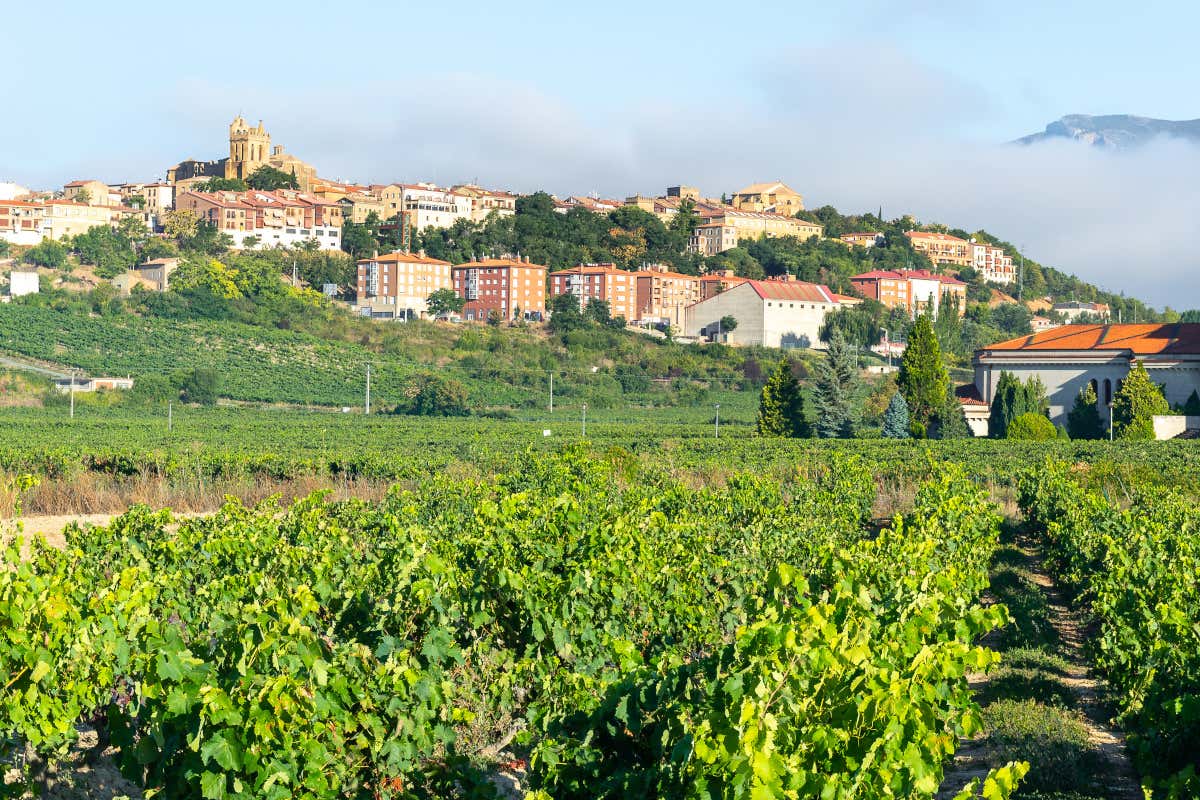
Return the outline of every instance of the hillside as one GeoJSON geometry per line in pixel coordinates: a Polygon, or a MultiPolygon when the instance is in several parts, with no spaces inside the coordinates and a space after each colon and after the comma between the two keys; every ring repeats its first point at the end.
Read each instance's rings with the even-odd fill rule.
{"type": "Polygon", "coordinates": [[[1200,143],[1200,119],[1179,121],[1166,120],[1130,115],[1100,115],[1073,114],[1065,116],[1047,125],[1044,131],[1019,138],[1014,143],[1029,145],[1052,140],[1068,139],[1084,142],[1097,147],[1116,150],[1127,150],[1142,146],[1158,137],[1175,138],[1200,143]]]}

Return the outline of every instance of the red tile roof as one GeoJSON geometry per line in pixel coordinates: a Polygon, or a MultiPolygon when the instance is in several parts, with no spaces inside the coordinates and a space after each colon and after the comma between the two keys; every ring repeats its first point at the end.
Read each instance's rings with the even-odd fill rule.
{"type": "Polygon", "coordinates": [[[955,389],[955,395],[959,403],[966,405],[982,406],[987,407],[989,405],[980,395],[977,387],[973,384],[966,384],[955,389]]]}
{"type": "Polygon", "coordinates": [[[923,269],[915,270],[901,270],[889,271],[877,270],[852,276],[850,281],[862,281],[884,279],[905,280],[903,279],[935,280],[948,285],[966,285],[964,282],[950,276],[933,273],[923,269]]]}
{"type": "Polygon", "coordinates": [[[396,252],[381,255],[375,258],[361,259],[356,262],[357,264],[378,263],[411,263],[441,265],[450,265],[451,262],[438,259],[418,254],[396,252]]]}
{"type": "Polygon", "coordinates": [[[1200,354],[1200,323],[1067,325],[990,345],[983,349],[991,351],[1130,351],[1134,356],[1162,354],[1200,354]]]}
{"type": "Polygon", "coordinates": [[[833,294],[826,286],[800,281],[764,281],[752,280],[748,282],[761,299],[837,303],[833,294]]]}
{"type": "Polygon", "coordinates": [[[966,240],[947,234],[933,232],[915,231],[909,231],[904,234],[911,239],[918,238],[946,242],[954,244],[969,244],[966,240]]]}
{"type": "Polygon", "coordinates": [[[454,265],[456,269],[463,268],[474,268],[521,267],[546,270],[546,266],[527,262],[513,258],[492,258],[490,259],[481,259],[454,265]]]}

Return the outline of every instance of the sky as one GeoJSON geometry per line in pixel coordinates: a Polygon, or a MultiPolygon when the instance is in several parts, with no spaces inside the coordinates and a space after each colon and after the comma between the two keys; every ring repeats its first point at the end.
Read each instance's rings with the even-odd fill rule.
{"type": "Polygon", "coordinates": [[[1005,144],[1069,113],[1129,113],[1168,119],[1200,118],[1195,30],[1200,26],[1200,4],[1184,2],[970,2],[866,0],[823,7],[793,2],[550,2],[545,0],[333,3],[296,0],[284,6],[215,0],[200,5],[124,0],[103,4],[63,0],[51,20],[36,3],[6,8],[0,34],[7,90],[0,110],[0,179],[50,189],[80,177],[116,182],[159,178],[180,159],[224,157],[230,118],[262,119],[275,142],[318,167],[321,176],[359,181],[475,181],[500,189],[623,197],[685,183],[714,196],[762,180],[783,180],[804,195],[809,208],[829,203],[846,212],[876,210],[996,234],[1040,261],[1161,306],[1200,307],[1200,251],[1192,241],[1200,214],[1200,146],[1163,141],[1131,153],[1104,152],[1065,141],[1021,148],[1005,144]]]}

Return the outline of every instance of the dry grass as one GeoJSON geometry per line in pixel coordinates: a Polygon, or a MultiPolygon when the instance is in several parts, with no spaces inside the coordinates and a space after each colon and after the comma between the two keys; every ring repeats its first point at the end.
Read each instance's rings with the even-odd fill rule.
{"type": "MultiPolygon", "coordinates": [[[[351,480],[328,477],[308,476],[286,480],[263,478],[216,481],[172,481],[156,476],[139,476],[124,478],[84,472],[67,480],[45,480],[21,496],[24,516],[90,515],[122,513],[134,504],[194,513],[211,511],[219,507],[229,496],[251,505],[278,494],[285,503],[318,491],[330,491],[333,499],[359,498],[370,501],[383,499],[391,483],[385,481],[351,480]]],[[[0,479],[0,519],[13,518],[16,498],[0,479]]]]}

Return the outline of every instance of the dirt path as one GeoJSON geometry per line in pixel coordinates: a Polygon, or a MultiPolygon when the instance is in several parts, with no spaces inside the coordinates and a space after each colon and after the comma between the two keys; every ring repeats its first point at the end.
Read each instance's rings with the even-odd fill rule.
{"type": "Polygon", "coordinates": [[[1001,653],[1002,661],[989,675],[970,676],[972,690],[983,709],[985,732],[973,739],[964,739],[947,771],[937,798],[951,798],[968,782],[1011,760],[1029,760],[1032,768],[1023,785],[1043,791],[1076,792],[1079,800],[1142,800],[1143,794],[1126,749],[1124,734],[1110,724],[1111,712],[1103,701],[1103,682],[1093,675],[1084,647],[1087,634],[1086,624],[1042,566],[1037,540],[1020,533],[1016,523],[1010,521],[1008,540],[998,554],[986,603],[1006,602],[1014,618],[1014,624],[990,637],[986,644],[1001,653]]]}
{"type": "MultiPolygon", "coordinates": [[[[65,529],[74,522],[85,528],[106,526],[120,514],[73,514],[71,515],[43,515],[22,517],[23,535],[41,534],[49,545],[60,549],[65,546],[65,529]]],[[[0,520],[0,542],[13,532],[15,520],[0,520]]],[[[172,512],[172,516],[178,520],[202,516],[215,512],[172,512]]]]}

